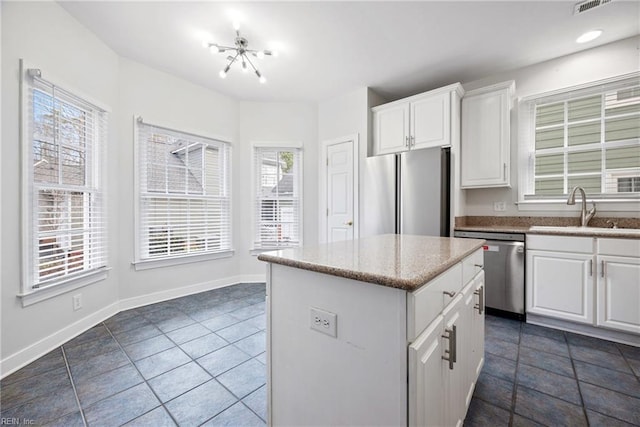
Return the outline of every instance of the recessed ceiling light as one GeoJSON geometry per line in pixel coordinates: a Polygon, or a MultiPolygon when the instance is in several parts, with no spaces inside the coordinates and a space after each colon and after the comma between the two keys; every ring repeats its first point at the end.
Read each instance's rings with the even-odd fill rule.
{"type": "Polygon", "coordinates": [[[578,43],[584,43],[589,42],[596,39],[597,38],[603,33],[603,30],[592,30],[587,32],[586,32],[576,39],[577,44],[578,43]]]}

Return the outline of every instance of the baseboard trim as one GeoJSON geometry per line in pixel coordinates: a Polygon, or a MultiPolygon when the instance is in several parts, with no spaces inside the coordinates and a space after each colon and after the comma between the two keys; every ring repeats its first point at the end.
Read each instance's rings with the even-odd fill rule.
{"type": "Polygon", "coordinates": [[[235,285],[241,283],[265,283],[265,275],[239,275],[221,279],[204,282],[188,286],[162,291],[135,297],[119,300],[119,311],[121,311],[161,302],[198,293],[214,289],[235,285]]]}
{"type": "Polygon", "coordinates": [[[259,275],[239,275],[178,288],[130,298],[118,301],[83,318],[47,337],[5,358],[0,361],[0,380],[60,346],[99,323],[122,311],[210,290],[242,283],[264,283],[266,279],[264,274],[259,275]]]}
{"type": "Polygon", "coordinates": [[[67,326],[53,334],[11,355],[0,361],[0,378],[3,378],[25,366],[42,356],[60,346],[99,323],[118,313],[118,301],[106,307],[95,312],[67,326]]]}
{"type": "Polygon", "coordinates": [[[640,347],[640,336],[629,333],[575,323],[568,321],[546,317],[528,313],[526,316],[526,322],[532,324],[566,331],[588,336],[638,347],[640,347]]]}

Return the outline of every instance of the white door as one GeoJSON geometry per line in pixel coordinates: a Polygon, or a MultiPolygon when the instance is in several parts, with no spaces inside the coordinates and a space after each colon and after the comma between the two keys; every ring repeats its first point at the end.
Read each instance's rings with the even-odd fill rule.
{"type": "Polygon", "coordinates": [[[527,265],[526,298],[527,312],[555,318],[589,324],[593,324],[593,299],[594,295],[592,271],[593,265],[592,255],[586,254],[568,253],[527,250],[527,265]]]}
{"type": "Polygon", "coordinates": [[[374,147],[375,155],[379,155],[402,152],[409,149],[409,103],[403,103],[390,107],[386,107],[380,110],[375,110],[373,113],[374,147]]]}
{"type": "Polygon", "coordinates": [[[597,303],[597,325],[634,333],[640,333],[640,259],[614,256],[598,256],[599,277],[597,303]]]}
{"type": "Polygon", "coordinates": [[[450,92],[440,94],[411,102],[410,114],[412,145],[413,149],[436,147],[450,144],[450,128],[451,124],[450,115],[450,92]]]}
{"type": "Polygon", "coordinates": [[[342,141],[327,146],[326,172],[327,210],[327,230],[326,241],[331,242],[354,239],[354,211],[354,140],[342,141]]]}

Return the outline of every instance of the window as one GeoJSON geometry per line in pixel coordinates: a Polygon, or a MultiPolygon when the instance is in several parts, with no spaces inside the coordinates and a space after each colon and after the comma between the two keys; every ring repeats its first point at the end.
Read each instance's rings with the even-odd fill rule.
{"type": "Polygon", "coordinates": [[[25,177],[26,238],[25,259],[25,294],[64,283],[105,269],[107,261],[106,226],[104,210],[104,193],[102,176],[107,123],[107,112],[42,78],[39,70],[31,69],[25,74],[24,91],[26,127],[25,132],[25,177]]]}
{"type": "Polygon", "coordinates": [[[596,83],[588,87],[548,96],[527,99],[523,104],[526,116],[521,124],[526,133],[528,156],[527,163],[524,168],[527,174],[523,187],[525,199],[542,199],[565,198],[574,186],[582,186],[590,198],[601,199],[627,199],[640,197],[640,118],[640,79],[635,76],[605,83],[596,83]]]}
{"type": "Polygon", "coordinates": [[[299,148],[254,147],[255,186],[255,226],[254,249],[265,249],[296,246],[301,245],[301,210],[302,154],[299,148]]]}
{"type": "Polygon", "coordinates": [[[137,175],[139,197],[138,218],[138,261],[174,258],[203,254],[224,253],[231,250],[230,145],[225,142],[147,124],[137,119],[138,166],[137,175]]]}

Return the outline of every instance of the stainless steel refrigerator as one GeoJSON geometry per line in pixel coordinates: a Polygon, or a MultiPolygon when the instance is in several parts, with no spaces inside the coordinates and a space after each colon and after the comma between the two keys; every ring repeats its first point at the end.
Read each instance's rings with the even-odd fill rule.
{"type": "Polygon", "coordinates": [[[439,148],[423,149],[397,154],[395,159],[396,171],[395,217],[396,219],[395,230],[396,234],[407,234],[441,236],[450,236],[451,160],[450,147],[439,148]]]}

